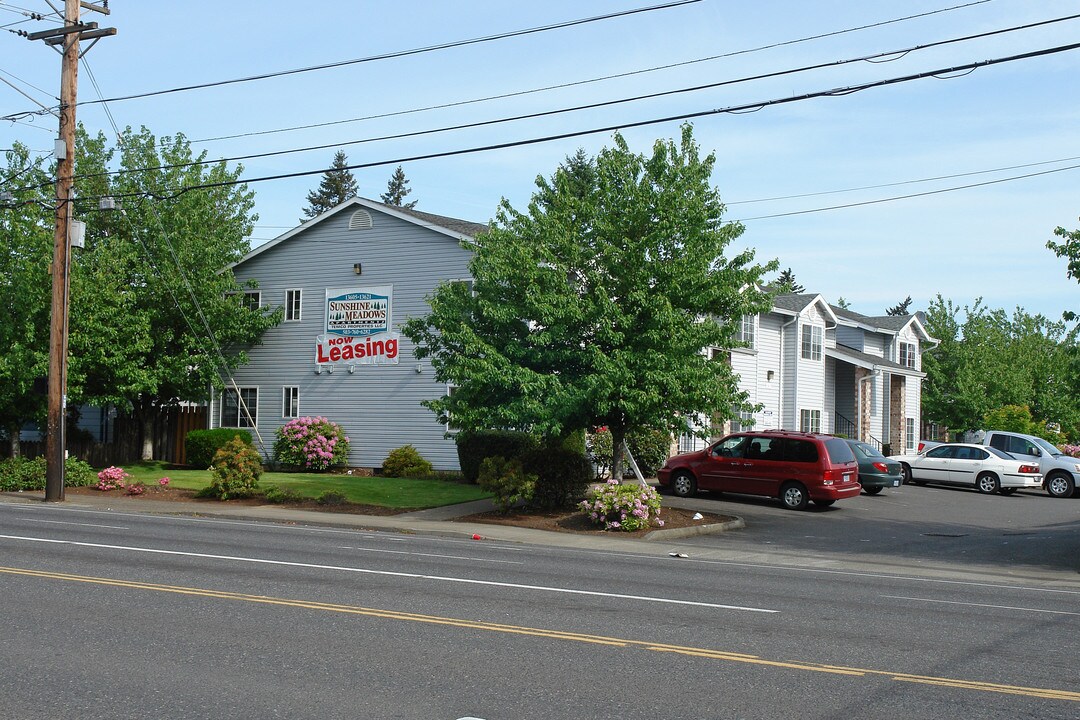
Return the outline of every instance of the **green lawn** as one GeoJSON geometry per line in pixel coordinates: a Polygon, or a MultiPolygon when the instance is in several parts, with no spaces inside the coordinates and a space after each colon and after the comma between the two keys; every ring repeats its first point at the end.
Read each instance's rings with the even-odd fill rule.
{"type": "MultiPolygon", "coordinates": [[[[455,479],[426,478],[422,479],[350,476],[333,474],[265,472],[258,479],[261,493],[274,486],[297,493],[306,498],[315,499],[327,492],[340,493],[349,502],[395,508],[428,508],[455,504],[490,497],[476,485],[462,483],[455,479]]],[[[144,462],[123,466],[135,481],[140,481],[149,486],[156,485],[162,477],[170,477],[170,487],[198,491],[210,485],[211,473],[207,470],[166,470],[161,462],[144,462]]]]}

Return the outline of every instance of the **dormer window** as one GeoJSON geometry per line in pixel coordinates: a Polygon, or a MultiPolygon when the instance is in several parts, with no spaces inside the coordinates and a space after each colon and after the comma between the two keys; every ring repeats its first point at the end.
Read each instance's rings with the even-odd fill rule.
{"type": "Polygon", "coordinates": [[[911,343],[901,342],[899,345],[899,364],[907,368],[916,369],[917,365],[917,349],[915,344],[911,343]]]}

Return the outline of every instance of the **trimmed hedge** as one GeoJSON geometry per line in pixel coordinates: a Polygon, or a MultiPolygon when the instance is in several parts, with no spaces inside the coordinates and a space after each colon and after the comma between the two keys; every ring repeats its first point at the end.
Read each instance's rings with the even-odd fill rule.
{"type": "Polygon", "coordinates": [[[516,431],[462,431],[455,436],[459,462],[462,474],[467,482],[477,484],[482,462],[489,457],[502,457],[508,459],[520,458],[528,452],[538,447],[539,443],[536,437],[528,433],[516,431]]]}
{"type": "Polygon", "coordinates": [[[213,462],[214,455],[238,434],[247,445],[252,445],[252,437],[250,431],[242,429],[230,428],[218,428],[207,430],[193,430],[188,432],[185,439],[186,464],[194,468],[203,469],[209,468],[213,462]]]}
{"type": "Polygon", "coordinates": [[[594,479],[594,472],[591,462],[583,453],[555,442],[551,444],[533,449],[521,456],[522,464],[526,473],[537,476],[531,504],[541,510],[553,510],[571,507],[585,496],[589,485],[594,479]]]}

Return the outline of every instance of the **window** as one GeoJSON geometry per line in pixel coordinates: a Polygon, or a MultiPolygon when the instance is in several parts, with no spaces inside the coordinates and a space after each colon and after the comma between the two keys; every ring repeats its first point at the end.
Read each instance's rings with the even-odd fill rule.
{"type": "Polygon", "coordinates": [[[238,396],[236,388],[226,388],[221,396],[220,427],[248,428],[257,426],[257,409],[258,389],[251,387],[240,387],[238,396]]]}
{"type": "Polygon", "coordinates": [[[915,369],[917,365],[916,358],[917,355],[916,344],[902,342],[899,344],[900,356],[899,364],[905,367],[915,369]]]}
{"type": "Polygon", "coordinates": [[[821,431],[821,410],[808,410],[804,409],[800,411],[800,431],[818,433],[821,431]]]}
{"type": "Polygon", "coordinates": [[[786,443],[784,459],[790,462],[815,463],[819,460],[819,455],[817,445],[813,442],[805,440],[792,439],[788,439],[786,443]]]}
{"type": "Polygon", "coordinates": [[[295,386],[283,386],[282,405],[282,418],[294,418],[299,417],[299,388],[295,386]]]}
{"type": "Polygon", "coordinates": [[[802,358],[810,360],[821,360],[822,356],[823,336],[823,329],[819,326],[804,324],[802,326],[801,349],[801,354],[802,358]]]}
{"type": "Polygon", "coordinates": [[[915,418],[905,418],[905,441],[904,443],[906,450],[913,451],[915,448],[916,437],[915,428],[915,418]]]}
{"type": "Polygon", "coordinates": [[[285,321],[297,321],[301,320],[302,295],[302,289],[287,289],[285,295],[285,321]]]}
{"type": "Polygon", "coordinates": [[[748,315],[742,317],[738,331],[737,338],[740,343],[744,343],[746,347],[755,348],[755,330],[756,316],[748,315]]]}
{"type": "Polygon", "coordinates": [[[731,421],[731,433],[752,430],[754,421],[753,413],[746,410],[736,410],[736,414],[731,421]]]}
{"type": "Polygon", "coordinates": [[[227,293],[227,296],[236,297],[241,306],[248,309],[253,310],[259,309],[261,305],[261,292],[257,290],[247,290],[247,291],[227,293]]]}

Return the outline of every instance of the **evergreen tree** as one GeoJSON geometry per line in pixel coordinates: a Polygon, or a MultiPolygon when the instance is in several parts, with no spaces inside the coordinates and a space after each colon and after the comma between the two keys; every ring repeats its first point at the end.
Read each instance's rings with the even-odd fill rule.
{"type": "Polygon", "coordinates": [[[331,168],[324,173],[321,181],[318,190],[309,192],[307,196],[308,206],[302,210],[307,218],[313,218],[352,198],[357,196],[357,183],[349,168],[346,154],[339,150],[335,155],[331,168]]]}
{"type": "Polygon", "coordinates": [[[889,316],[904,316],[909,314],[909,307],[912,302],[912,298],[908,295],[905,299],[896,305],[891,307],[886,310],[886,314],[889,316]]]}
{"type": "Polygon", "coordinates": [[[401,165],[399,165],[388,182],[387,192],[381,195],[381,199],[385,204],[410,209],[414,208],[417,204],[416,200],[406,203],[403,202],[404,198],[413,191],[408,186],[409,182],[404,173],[401,165]]]}
{"type": "Polygon", "coordinates": [[[781,272],[776,281],[772,283],[773,287],[781,294],[797,294],[805,291],[805,287],[797,282],[791,268],[787,268],[781,272]]]}

